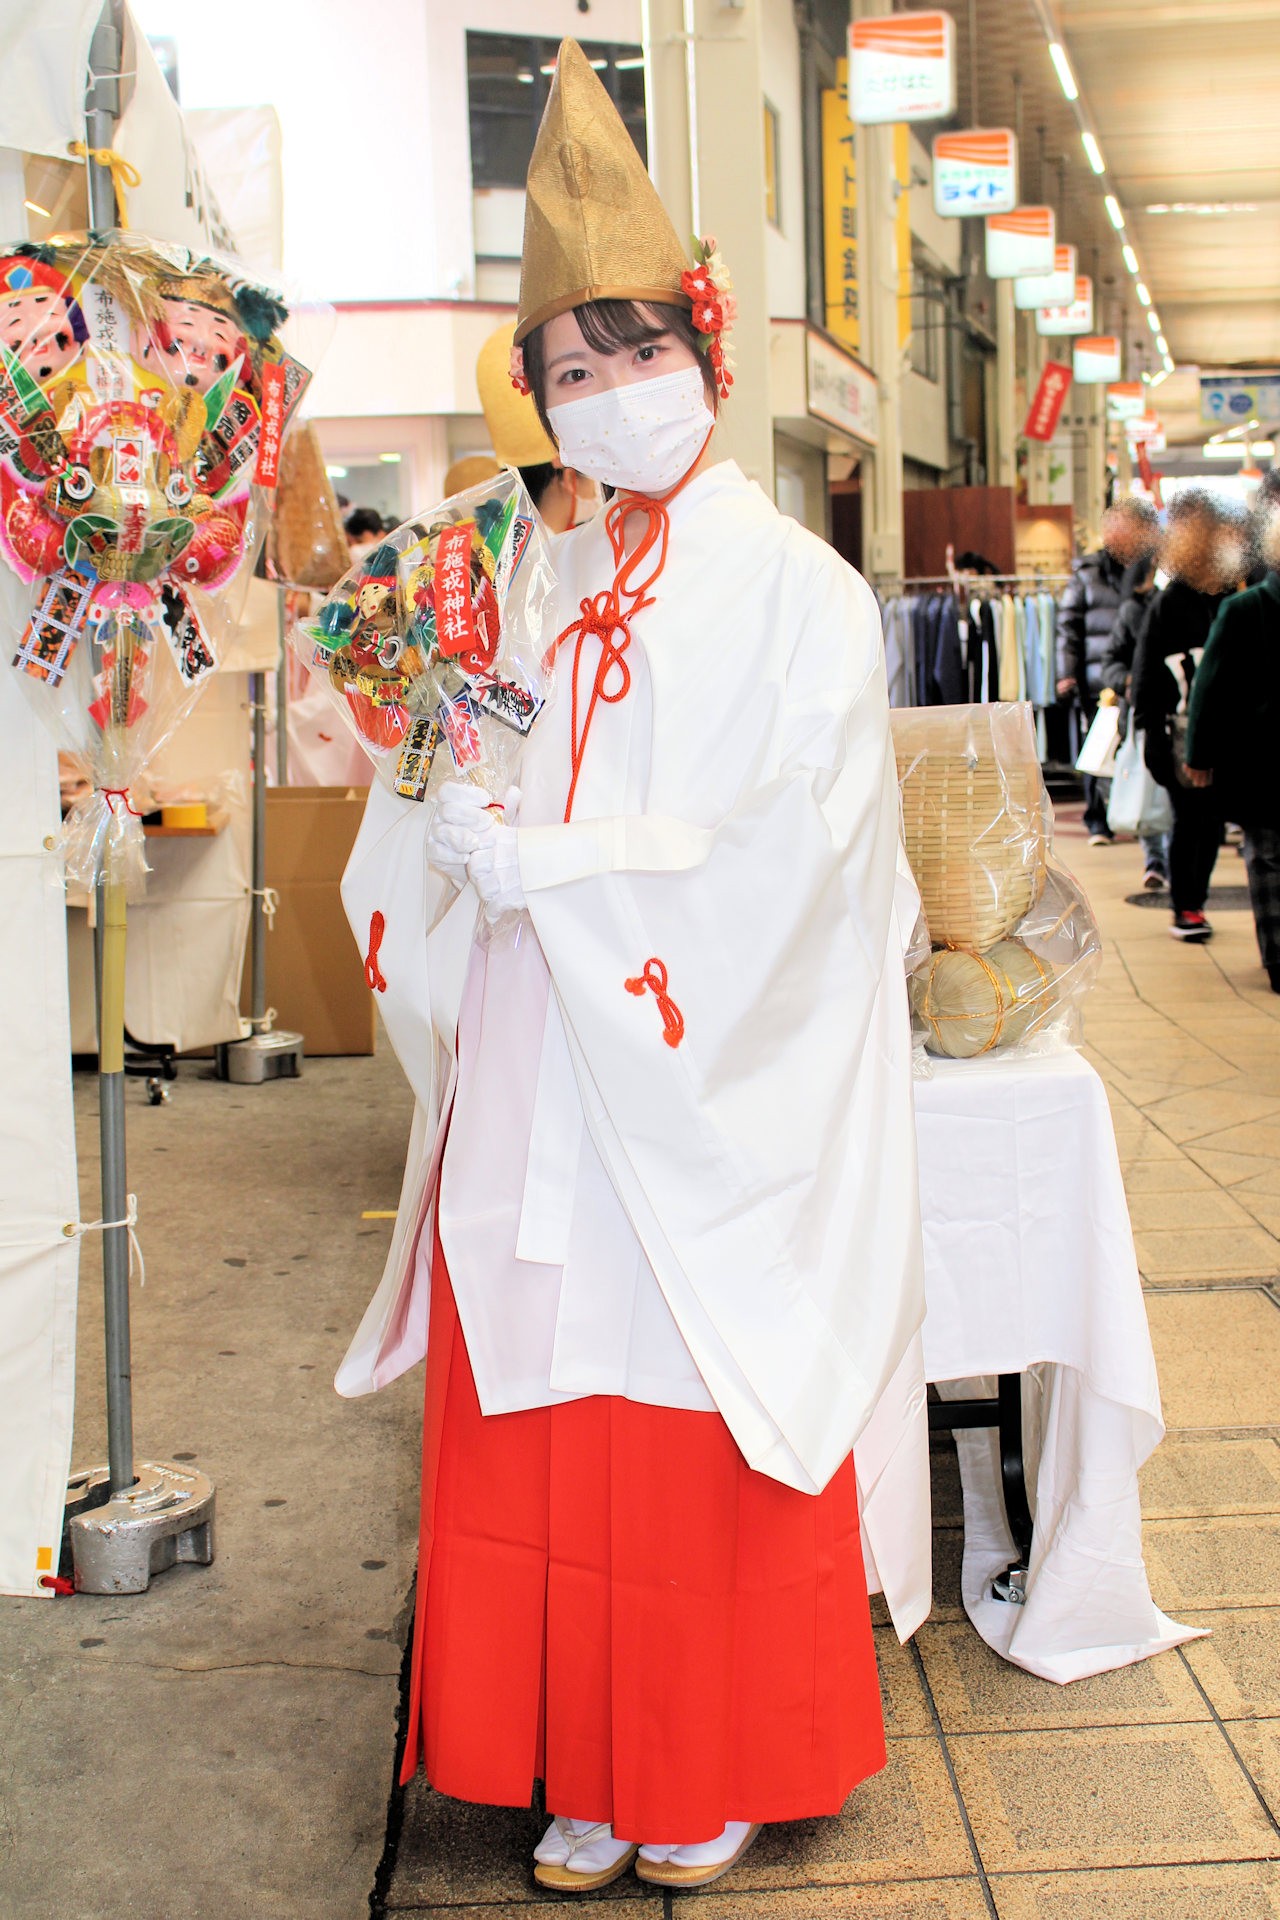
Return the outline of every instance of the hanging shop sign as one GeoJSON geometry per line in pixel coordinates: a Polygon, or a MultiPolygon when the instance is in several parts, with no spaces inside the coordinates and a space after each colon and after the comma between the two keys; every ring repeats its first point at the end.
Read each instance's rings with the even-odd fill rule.
{"type": "Polygon", "coordinates": [[[985,221],[985,262],[987,275],[994,279],[1012,278],[1034,274],[1047,274],[1053,269],[1055,258],[1055,217],[1051,208],[1040,206],[1017,207],[1012,212],[989,215],[985,221]]]}
{"type": "Polygon", "coordinates": [[[1074,245],[1056,244],[1054,251],[1053,269],[1049,273],[1015,277],[1014,283],[1014,303],[1016,309],[1025,311],[1068,303],[1073,300],[1078,269],[1077,250],[1074,245]]]}
{"type": "Polygon", "coordinates": [[[1162,421],[1154,414],[1145,412],[1125,423],[1126,436],[1134,446],[1148,446],[1152,451],[1161,451],[1165,449],[1167,441],[1162,421]]]}
{"type": "Polygon", "coordinates": [[[955,26],[949,12],[908,13],[855,21],[850,25],[849,109],[853,121],[864,124],[945,119],[955,112],[955,26]]]}
{"type": "Polygon", "coordinates": [[[1129,422],[1136,419],[1144,414],[1146,409],[1146,389],[1142,382],[1114,382],[1106,387],[1106,416],[1109,421],[1129,422]]]}
{"type": "Polygon", "coordinates": [[[1047,442],[1053,438],[1072,379],[1072,368],[1059,362],[1049,361],[1044,366],[1022,430],[1024,438],[1047,442]]]}
{"type": "Polygon", "coordinates": [[[875,376],[811,329],[806,334],[807,405],[809,413],[867,445],[874,446],[878,439],[878,389],[875,376]]]}
{"type": "Polygon", "coordinates": [[[1041,307],[1036,313],[1036,332],[1042,336],[1058,336],[1089,335],[1094,323],[1092,278],[1078,275],[1075,287],[1075,297],[1070,304],[1041,307]]]}
{"type": "Polygon", "coordinates": [[[857,191],[854,126],[849,116],[847,84],[848,61],[837,61],[837,86],[821,91],[821,121],[823,160],[823,218],[824,314],[826,330],[844,346],[856,353],[861,342],[858,285],[857,191]]]}
{"type": "Polygon", "coordinates": [[[1075,338],[1073,349],[1073,378],[1081,384],[1098,384],[1117,380],[1121,372],[1121,342],[1117,336],[1088,335],[1075,338]]]}
{"type": "Polygon", "coordinates": [[[1203,423],[1217,426],[1241,424],[1255,418],[1261,422],[1280,423],[1280,371],[1240,376],[1200,376],[1200,412],[1203,423]]]}
{"type": "Polygon", "coordinates": [[[1017,206],[1017,144],[1015,134],[1009,129],[972,129],[964,132],[936,134],[932,143],[933,198],[936,212],[943,217],[959,217],[1010,212],[1017,206]]]}

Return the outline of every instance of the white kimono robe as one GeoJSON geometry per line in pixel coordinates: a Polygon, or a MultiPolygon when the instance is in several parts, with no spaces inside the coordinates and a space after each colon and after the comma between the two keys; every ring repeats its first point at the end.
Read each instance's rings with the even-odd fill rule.
{"type": "MultiPolygon", "coordinates": [[[[491,1021],[511,1006],[515,1101],[528,1118],[525,1163],[507,1171],[500,1226],[488,1220],[474,1151],[445,1185],[441,1229],[482,1406],[490,1412],[604,1390],[671,1405],[718,1407],[749,1465],[805,1492],[821,1491],[855,1441],[866,1547],[904,1636],[929,1609],[927,1442],[918,1335],[924,1306],[904,951],[915,908],[901,882],[898,801],[877,606],[866,584],[826,545],[783,517],[731,462],[706,470],[670,504],[670,552],[651,607],[633,620],[628,697],[596,708],[570,825],[564,824],[573,646],[563,649],[554,693],[525,747],[518,832],[520,871],[550,993],[509,949],[488,957],[491,1021]],[[667,1046],[658,1002],[625,986],[660,959],[686,1028],[680,1046],[667,1046]],[[624,1281],[593,1290],[581,1251],[600,1238],[624,1256],[624,1281]]],[[[471,960],[476,901],[424,867],[426,810],[375,788],[342,888],[358,940],[382,912],[382,1011],[419,1103],[387,1273],[336,1379],[341,1393],[367,1392],[397,1376],[425,1351],[430,1216],[457,1073],[454,1051],[461,1011],[463,1075],[482,1028],[485,962],[471,960]]],[[[557,543],[560,623],[614,576],[602,516],[557,543]]],[[[463,1085],[456,1117],[478,1147],[477,1105],[463,1085]]],[[[599,651],[594,637],[583,647],[583,708],[599,651]]],[[[501,1062],[489,1038],[475,1057],[501,1062]]]]}

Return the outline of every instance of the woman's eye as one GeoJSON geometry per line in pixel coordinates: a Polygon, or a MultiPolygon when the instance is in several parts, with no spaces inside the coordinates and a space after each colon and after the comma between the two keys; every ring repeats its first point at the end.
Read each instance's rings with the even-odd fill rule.
{"type": "Polygon", "coordinates": [[[637,351],[637,360],[642,364],[648,364],[658,356],[661,347],[656,343],[642,345],[637,351]]]}
{"type": "Polygon", "coordinates": [[[586,368],[570,368],[565,370],[558,376],[557,385],[563,385],[576,384],[588,378],[586,368]]]}

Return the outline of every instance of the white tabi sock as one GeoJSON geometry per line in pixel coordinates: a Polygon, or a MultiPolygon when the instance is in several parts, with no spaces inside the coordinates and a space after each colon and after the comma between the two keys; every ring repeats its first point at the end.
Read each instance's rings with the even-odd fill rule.
{"type": "Polygon", "coordinates": [[[720,1837],[705,1843],[681,1844],[641,1844],[639,1858],[655,1864],[668,1863],[676,1867],[693,1868],[711,1867],[729,1860],[741,1846],[750,1828],[750,1822],[729,1822],[720,1837]]]}
{"type": "Polygon", "coordinates": [[[615,1839],[609,1823],[594,1823],[555,1816],[534,1852],[534,1859],[544,1865],[567,1867],[570,1871],[592,1874],[607,1870],[629,1851],[632,1843],[615,1839]]]}

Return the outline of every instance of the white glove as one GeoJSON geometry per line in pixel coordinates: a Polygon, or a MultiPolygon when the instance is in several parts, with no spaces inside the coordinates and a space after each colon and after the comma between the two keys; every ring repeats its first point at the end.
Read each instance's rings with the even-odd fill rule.
{"type": "Polygon", "coordinates": [[[482,903],[486,919],[492,924],[508,911],[519,912],[526,907],[526,898],[520,875],[518,856],[518,834],[516,828],[505,824],[495,826],[491,834],[467,859],[467,874],[482,903]]]}
{"type": "Polygon", "coordinates": [[[460,887],[467,879],[467,859],[490,835],[496,823],[491,796],[482,788],[465,782],[451,781],[441,786],[426,843],[426,856],[429,863],[460,887]]]}

